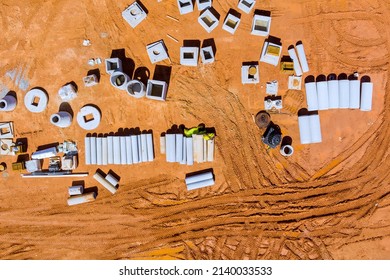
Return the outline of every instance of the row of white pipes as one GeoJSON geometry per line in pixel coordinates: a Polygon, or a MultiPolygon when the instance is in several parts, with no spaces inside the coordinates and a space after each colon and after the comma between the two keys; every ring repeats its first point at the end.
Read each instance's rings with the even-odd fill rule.
{"type": "Polygon", "coordinates": [[[324,110],[340,108],[344,108],[359,109],[363,111],[371,111],[372,105],[373,83],[369,82],[361,82],[358,80],[328,80],[330,81],[313,82],[305,83],[307,106],[309,111],[324,110]]]}
{"type": "Polygon", "coordinates": [[[212,171],[208,171],[203,173],[194,175],[187,175],[185,179],[186,186],[188,191],[200,188],[211,186],[215,184],[214,177],[212,171]]]}
{"type": "Polygon", "coordinates": [[[311,114],[313,115],[308,115],[298,116],[298,120],[300,136],[300,140],[301,144],[319,143],[322,142],[322,135],[321,131],[320,118],[318,114],[311,114]]]}
{"type": "Polygon", "coordinates": [[[89,137],[85,137],[85,164],[89,165],[123,164],[122,165],[153,161],[154,157],[153,138],[151,133],[125,136],[89,137]]]}
{"type": "Polygon", "coordinates": [[[186,137],[182,134],[166,134],[165,136],[161,136],[160,141],[161,153],[166,155],[166,162],[177,162],[181,164],[193,165],[194,162],[199,163],[208,162],[212,162],[214,159],[214,139],[210,139],[208,140],[204,139],[203,135],[199,135],[193,134],[192,137],[186,137]]]}
{"type": "Polygon", "coordinates": [[[295,74],[296,76],[300,76],[304,73],[308,72],[309,68],[304,48],[302,43],[300,42],[296,44],[295,48],[292,48],[288,49],[288,52],[290,57],[293,61],[294,68],[295,74]]]}

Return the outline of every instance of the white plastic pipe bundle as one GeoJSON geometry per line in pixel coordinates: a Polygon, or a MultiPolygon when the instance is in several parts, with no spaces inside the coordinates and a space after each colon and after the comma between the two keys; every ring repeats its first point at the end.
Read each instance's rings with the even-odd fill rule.
{"type": "Polygon", "coordinates": [[[17,102],[16,98],[13,96],[9,94],[5,96],[0,101],[0,111],[12,111],[16,108],[17,102]]]}
{"type": "Polygon", "coordinates": [[[70,113],[63,111],[61,111],[57,113],[51,115],[50,120],[51,123],[56,126],[61,128],[65,128],[70,126],[72,122],[72,117],[70,113]]]}
{"type": "Polygon", "coordinates": [[[310,83],[305,83],[306,98],[307,102],[307,107],[308,111],[314,111],[318,110],[318,99],[316,83],[314,82],[308,82],[310,83]]]}
{"type": "Polygon", "coordinates": [[[316,87],[317,85],[318,104],[318,110],[325,110],[329,109],[329,102],[328,85],[327,81],[319,81],[321,82],[317,82],[316,87]]]}
{"type": "Polygon", "coordinates": [[[300,116],[299,115],[298,120],[300,135],[300,140],[301,144],[319,143],[322,142],[322,136],[321,132],[320,119],[318,114],[312,115],[306,115],[300,116]]]}
{"type": "Polygon", "coordinates": [[[187,187],[187,190],[192,190],[205,187],[214,185],[215,183],[213,175],[211,171],[209,171],[204,173],[188,176],[185,178],[185,182],[187,187]]]}
{"type": "Polygon", "coordinates": [[[359,109],[360,107],[360,81],[358,80],[350,80],[349,91],[349,108],[354,109],[359,109]]]}
{"type": "Polygon", "coordinates": [[[113,194],[115,194],[117,190],[117,188],[104,178],[101,174],[96,172],[93,176],[94,179],[98,182],[110,192],[113,194]]]}
{"type": "Polygon", "coordinates": [[[166,134],[165,137],[165,142],[166,146],[165,150],[166,154],[166,161],[169,162],[176,162],[176,135],[174,134],[166,134]]]}
{"type": "Polygon", "coordinates": [[[122,164],[122,165],[142,162],[153,161],[154,157],[153,138],[151,133],[138,135],[123,136],[91,137],[85,137],[85,161],[87,165],[92,164],[102,165],[113,164],[122,164]]]}
{"type": "Polygon", "coordinates": [[[301,67],[303,73],[305,73],[309,71],[309,68],[305,52],[304,48],[302,43],[296,45],[296,49],[300,63],[301,67]]]}
{"type": "Polygon", "coordinates": [[[329,104],[329,108],[332,109],[340,108],[339,107],[339,84],[338,80],[329,80],[328,83],[329,104]]]}
{"type": "Polygon", "coordinates": [[[369,82],[363,82],[361,85],[361,101],[360,110],[363,111],[371,111],[372,109],[372,103],[373,87],[373,83],[369,82]]]}
{"type": "Polygon", "coordinates": [[[302,70],[300,65],[299,62],[297,55],[294,48],[289,48],[288,51],[290,57],[293,61],[294,69],[296,77],[297,76],[301,76],[302,74],[302,70]]]}
{"type": "Polygon", "coordinates": [[[67,199],[67,204],[70,206],[85,203],[95,201],[96,197],[96,193],[94,192],[90,192],[92,193],[88,193],[80,195],[72,196],[67,199]]]}
{"type": "Polygon", "coordinates": [[[349,108],[349,80],[339,80],[339,108],[343,108],[344,109],[349,108]]]}

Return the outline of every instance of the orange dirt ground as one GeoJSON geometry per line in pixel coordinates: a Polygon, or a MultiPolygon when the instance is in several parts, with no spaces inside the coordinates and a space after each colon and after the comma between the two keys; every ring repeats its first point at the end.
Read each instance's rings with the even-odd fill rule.
{"type": "MultiPolygon", "coordinates": [[[[300,145],[296,110],[305,106],[304,92],[287,91],[287,75],[280,73],[279,68],[260,63],[261,84],[241,85],[241,63],[259,59],[264,37],[250,35],[252,16],[242,12],[240,25],[234,36],[221,29],[222,23],[209,35],[197,22],[198,11],[180,17],[176,1],[142,0],[149,12],[147,19],[133,30],[122,18],[120,13],[133,1],[95,0],[78,1],[72,0],[37,1],[29,0],[2,0],[0,10],[1,49],[0,91],[16,91],[19,103],[14,112],[1,112],[1,121],[14,121],[16,137],[27,137],[29,154],[41,145],[71,139],[79,142],[80,164],[77,171],[95,172],[97,166],[84,166],[84,132],[74,120],[70,128],[60,129],[50,124],[49,116],[57,111],[61,101],[57,93],[59,88],[67,82],[74,81],[79,89],[77,98],[69,102],[75,115],[84,104],[94,103],[102,110],[102,121],[96,133],[116,132],[120,128],[153,129],[156,157],[154,162],[134,165],[101,167],[105,172],[112,168],[121,178],[120,187],[114,196],[100,186],[96,202],[70,207],[66,205],[67,187],[72,184],[72,179],[24,179],[10,168],[16,157],[2,157],[9,167],[0,179],[0,258],[5,259],[390,259],[390,209],[389,168],[390,114],[389,105],[390,2],[381,0],[257,0],[256,8],[272,12],[271,34],[282,39],[284,56],[288,46],[302,40],[306,50],[311,75],[358,72],[370,76],[374,84],[373,111],[341,110],[320,111],[323,139],[321,144],[300,145]],[[166,102],[132,98],[111,86],[103,64],[91,68],[87,63],[89,58],[110,58],[112,50],[123,49],[136,68],[147,67],[152,78],[156,66],[150,63],[144,46],[163,38],[173,62],[165,61],[157,64],[171,67],[170,83],[166,102]],[[159,134],[177,123],[192,127],[201,123],[217,130],[215,162],[185,166],[167,162],[159,152],[159,134]],[[284,109],[278,114],[272,114],[272,120],[281,126],[283,135],[292,136],[295,153],[291,158],[283,158],[277,149],[268,151],[261,141],[261,133],[253,121],[253,116],[264,108],[265,82],[279,80],[279,92],[284,98],[284,109]],[[184,40],[202,40],[214,38],[217,50],[215,64],[187,67],[179,65],[179,49],[184,40]],[[46,111],[36,114],[28,112],[22,103],[27,83],[29,88],[41,86],[49,93],[50,99],[46,111]],[[183,181],[186,173],[213,167],[216,178],[215,186],[188,192],[183,181]],[[85,89],[82,80],[89,70],[99,67],[101,76],[99,85],[85,89]],[[81,46],[83,39],[90,39],[92,46],[81,46]],[[9,72],[22,73],[11,79],[9,72]],[[168,38],[167,33],[178,39],[179,43],[168,38]],[[177,18],[179,22],[171,20],[167,15],[177,18]]],[[[216,1],[212,4],[223,20],[230,8],[237,9],[237,1],[216,1]]],[[[98,186],[90,175],[84,180],[87,187],[98,186]]]]}

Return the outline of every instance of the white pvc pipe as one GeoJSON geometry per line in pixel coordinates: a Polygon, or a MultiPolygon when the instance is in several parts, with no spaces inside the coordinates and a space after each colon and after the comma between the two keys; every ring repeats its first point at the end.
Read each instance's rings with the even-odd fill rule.
{"type": "Polygon", "coordinates": [[[160,136],[160,152],[161,154],[165,154],[166,152],[166,147],[165,136],[160,136]]]}
{"type": "Polygon", "coordinates": [[[350,80],[349,103],[349,108],[354,109],[359,109],[360,107],[360,81],[358,80],[350,80]]]}
{"type": "Polygon", "coordinates": [[[9,95],[4,96],[0,101],[0,111],[12,111],[16,108],[17,102],[16,98],[14,96],[7,94],[9,95]]]}
{"type": "Polygon", "coordinates": [[[203,135],[197,135],[193,134],[192,136],[193,140],[193,154],[194,162],[200,163],[204,162],[203,157],[204,156],[203,149],[203,135]]]}
{"type": "Polygon", "coordinates": [[[305,73],[309,71],[309,68],[305,52],[303,45],[304,44],[297,44],[296,46],[296,50],[298,55],[301,66],[302,72],[305,73]]]}
{"type": "Polygon", "coordinates": [[[96,143],[97,159],[97,165],[102,165],[102,139],[101,137],[97,137],[96,139],[96,143]]]}
{"type": "Polygon", "coordinates": [[[188,186],[188,184],[192,184],[192,183],[206,180],[214,178],[213,177],[213,173],[210,171],[203,173],[186,177],[185,180],[185,182],[188,186]]]}
{"type": "Polygon", "coordinates": [[[132,147],[131,136],[126,136],[126,154],[127,164],[133,164],[132,147]]]}
{"type": "Polygon", "coordinates": [[[140,135],[141,139],[141,154],[142,162],[146,162],[148,161],[148,157],[147,144],[146,134],[142,134],[140,135]]]}
{"type": "Polygon", "coordinates": [[[85,137],[85,163],[86,165],[90,165],[91,163],[91,152],[90,137],[85,137]]]}
{"type": "Polygon", "coordinates": [[[309,117],[310,129],[311,139],[311,143],[318,143],[322,142],[322,136],[321,132],[320,119],[319,115],[310,115],[309,117]]]}
{"type": "Polygon", "coordinates": [[[311,138],[310,125],[309,116],[305,115],[303,116],[299,116],[298,119],[299,128],[300,136],[300,140],[301,144],[310,144],[311,142],[311,138]]]}
{"type": "Polygon", "coordinates": [[[185,137],[186,143],[186,150],[187,148],[186,155],[187,165],[193,165],[193,138],[191,137],[185,137]]]}
{"type": "Polygon", "coordinates": [[[121,164],[121,152],[120,141],[120,137],[118,136],[114,136],[113,139],[113,158],[114,164],[121,164]]]}
{"type": "Polygon", "coordinates": [[[92,165],[96,165],[97,163],[97,152],[96,141],[96,137],[90,137],[91,156],[91,163],[92,165]]]}
{"type": "Polygon", "coordinates": [[[311,82],[309,83],[305,83],[306,98],[307,102],[307,107],[308,111],[314,111],[318,110],[318,99],[316,83],[315,82],[311,82]]]}
{"type": "Polygon", "coordinates": [[[329,104],[329,108],[332,109],[340,108],[339,107],[339,84],[338,80],[329,80],[328,83],[329,104]]]}
{"type": "Polygon", "coordinates": [[[180,164],[186,164],[187,162],[187,150],[186,143],[187,145],[186,137],[183,136],[182,141],[182,156],[180,162],[180,164]]]}
{"type": "Polygon", "coordinates": [[[210,162],[214,161],[214,139],[209,139],[211,140],[207,140],[207,161],[210,162]]]}
{"type": "Polygon", "coordinates": [[[292,49],[288,49],[288,52],[290,57],[293,61],[295,74],[297,76],[301,76],[303,74],[302,71],[301,66],[300,66],[298,58],[294,48],[290,48],[292,49]]]}
{"type": "Polygon", "coordinates": [[[345,108],[343,109],[349,108],[349,80],[339,80],[339,108],[345,108]]]}
{"type": "Polygon", "coordinates": [[[176,134],[175,142],[176,142],[175,160],[176,162],[180,162],[182,161],[183,153],[182,155],[183,147],[183,134],[176,134]]]}
{"type": "Polygon", "coordinates": [[[135,164],[140,162],[138,148],[139,142],[138,144],[138,139],[137,135],[131,135],[131,139],[132,155],[132,160],[134,164],[135,164]]]}
{"type": "Polygon", "coordinates": [[[361,85],[361,101],[360,110],[363,111],[371,111],[372,109],[372,103],[373,87],[373,83],[369,82],[363,82],[361,85]]]}
{"type": "Polygon", "coordinates": [[[75,195],[79,195],[83,194],[84,188],[82,185],[75,185],[77,186],[72,186],[68,188],[68,192],[70,196],[75,195]]]}
{"type": "Polygon", "coordinates": [[[126,142],[126,137],[124,136],[120,136],[120,149],[121,157],[120,155],[121,160],[121,164],[123,165],[127,164],[127,159],[126,142]]]}
{"type": "Polygon", "coordinates": [[[103,165],[107,165],[108,161],[108,140],[105,136],[103,139],[102,137],[102,163],[103,165]]]}
{"type": "Polygon", "coordinates": [[[95,173],[93,176],[93,178],[97,181],[110,192],[114,195],[117,190],[115,186],[114,186],[106,180],[103,176],[98,173],[95,173]]]}
{"type": "Polygon", "coordinates": [[[113,154],[113,136],[107,136],[107,140],[108,156],[107,162],[108,160],[108,164],[112,164],[114,163],[113,154]]]}
{"type": "Polygon", "coordinates": [[[116,88],[123,90],[125,90],[128,82],[129,82],[130,79],[129,76],[124,73],[119,71],[115,71],[111,76],[110,79],[110,83],[116,88]]]}
{"type": "Polygon", "coordinates": [[[200,188],[211,186],[215,184],[215,183],[214,179],[209,179],[207,180],[201,181],[192,183],[187,185],[187,189],[188,191],[200,188]]]}
{"type": "Polygon", "coordinates": [[[70,113],[64,111],[60,111],[60,112],[53,114],[50,117],[50,122],[54,125],[61,128],[65,128],[70,126],[72,122],[72,117],[70,113]]]}
{"type": "Polygon", "coordinates": [[[150,133],[148,133],[147,135],[146,133],[147,150],[147,159],[149,162],[153,161],[154,157],[153,139],[153,135],[150,133]]]}
{"type": "Polygon", "coordinates": [[[317,82],[317,85],[318,103],[318,110],[325,110],[329,109],[329,102],[328,85],[327,81],[326,81],[317,82]]]}
{"type": "Polygon", "coordinates": [[[116,187],[118,185],[119,181],[117,178],[116,178],[111,174],[107,174],[105,178],[105,181],[106,179],[108,183],[109,182],[112,186],[116,187]]]}
{"type": "Polygon", "coordinates": [[[96,193],[94,192],[90,192],[92,193],[88,193],[81,195],[76,196],[72,196],[67,199],[67,204],[70,206],[85,203],[95,201],[96,197],[96,193]]]}
{"type": "Polygon", "coordinates": [[[165,135],[166,149],[166,161],[169,162],[175,162],[176,160],[176,135],[174,134],[167,134],[165,135]]]}
{"type": "Polygon", "coordinates": [[[141,135],[137,135],[138,146],[138,150],[139,162],[143,162],[142,159],[142,146],[141,139],[141,135]]]}

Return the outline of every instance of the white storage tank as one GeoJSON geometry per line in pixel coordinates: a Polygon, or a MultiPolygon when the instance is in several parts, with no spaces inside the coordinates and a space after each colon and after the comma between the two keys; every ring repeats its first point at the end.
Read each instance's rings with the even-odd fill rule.
{"type": "Polygon", "coordinates": [[[373,83],[371,82],[362,82],[361,87],[361,101],[360,110],[365,111],[371,111],[372,109],[372,103],[373,87],[373,83]]]}
{"type": "Polygon", "coordinates": [[[309,83],[305,83],[306,98],[307,102],[307,107],[308,111],[314,111],[318,110],[318,99],[316,83],[314,82],[307,82],[309,83]]]}
{"type": "Polygon", "coordinates": [[[329,103],[329,109],[335,109],[339,108],[339,81],[337,80],[328,80],[328,85],[329,103]]]}
{"type": "Polygon", "coordinates": [[[319,81],[321,82],[317,82],[316,87],[317,85],[318,103],[318,110],[325,110],[329,109],[329,102],[328,85],[327,81],[319,81]]]}
{"type": "Polygon", "coordinates": [[[349,108],[349,80],[339,80],[339,108],[341,108],[345,109],[349,108]]]}
{"type": "Polygon", "coordinates": [[[349,93],[350,93],[349,96],[350,100],[349,101],[349,108],[354,109],[359,109],[360,107],[360,81],[358,80],[350,80],[349,93]]]}

